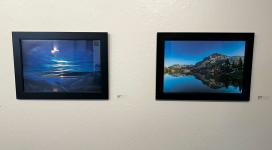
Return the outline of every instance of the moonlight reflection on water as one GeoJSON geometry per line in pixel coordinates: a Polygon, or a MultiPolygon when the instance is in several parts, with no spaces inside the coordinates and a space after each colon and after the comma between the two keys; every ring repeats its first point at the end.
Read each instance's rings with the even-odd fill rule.
{"type": "Polygon", "coordinates": [[[100,80],[100,69],[96,66],[100,66],[100,61],[96,60],[94,56],[99,56],[99,47],[95,47],[93,44],[93,41],[81,40],[23,40],[22,44],[24,49],[23,53],[24,65],[24,90],[27,92],[81,92],[96,93],[101,91],[100,80]]]}

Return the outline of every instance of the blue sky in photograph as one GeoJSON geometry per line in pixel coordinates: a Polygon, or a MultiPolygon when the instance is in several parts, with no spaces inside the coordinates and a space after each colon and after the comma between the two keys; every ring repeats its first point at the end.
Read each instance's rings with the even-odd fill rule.
{"type": "Polygon", "coordinates": [[[170,66],[176,64],[194,65],[196,63],[202,60],[206,57],[214,53],[217,53],[229,56],[244,56],[245,50],[245,41],[165,41],[165,66],[170,66]]]}

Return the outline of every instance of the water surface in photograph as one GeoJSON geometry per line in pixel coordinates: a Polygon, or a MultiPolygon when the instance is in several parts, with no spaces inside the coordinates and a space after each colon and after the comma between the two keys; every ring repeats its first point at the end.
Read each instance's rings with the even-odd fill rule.
{"type": "Polygon", "coordinates": [[[241,89],[238,84],[238,86],[231,85],[227,85],[222,82],[217,82],[213,80],[210,81],[206,84],[202,81],[198,79],[193,75],[184,75],[174,76],[169,74],[165,74],[164,77],[164,92],[169,93],[176,93],[183,92],[187,93],[194,92],[198,92],[203,93],[201,92],[210,93],[240,93],[241,91],[241,89]]]}
{"type": "Polygon", "coordinates": [[[164,79],[163,86],[163,91],[166,93],[191,93],[241,93],[243,89],[243,78],[245,43],[245,41],[165,41],[164,79]]]}
{"type": "Polygon", "coordinates": [[[100,41],[94,40],[22,40],[23,60],[24,86],[24,92],[70,92],[93,93],[97,93],[101,92],[101,88],[100,59],[100,41]]]}

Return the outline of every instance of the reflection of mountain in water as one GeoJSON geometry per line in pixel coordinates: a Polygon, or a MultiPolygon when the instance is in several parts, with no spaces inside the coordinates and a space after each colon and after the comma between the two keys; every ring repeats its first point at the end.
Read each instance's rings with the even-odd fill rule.
{"type": "Polygon", "coordinates": [[[202,83],[210,87],[210,88],[217,89],[223,87],[229,88],[227,87],[230,86],[230,85],[235,87],[239,87],[240,91],[242,90],[242,84],[241,80],[233,78],[232,76],[228,75],[224,75],[220,76],[208,74],[204,75],[205,74],[194,74],[196,78],[202,81],[202,83]]]}
{"type": "Polygon", "coordinates": [[[209,56],[194,65],[183,65],[177,64],[167,67],[164,68],[165,75],[166,74],[168,74],[172,76],[178,77],[186,75],[192,75],[194,76],[204,84],[213,89],[218,89],[224,87],[228,88],[230,86],[239,87],[240,91],[242,91],[243,87],[242,88],[243,74],[243,64],[244,58],[240,56],[232,56],[232,57],[224,55],[218,54],[217,53],[209,56]]]}

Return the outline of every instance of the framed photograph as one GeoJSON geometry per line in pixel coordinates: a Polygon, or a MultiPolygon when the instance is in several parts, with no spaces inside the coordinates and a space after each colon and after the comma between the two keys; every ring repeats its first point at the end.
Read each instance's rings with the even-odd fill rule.
{"type": "Polygon", "coordinates": [[[248,101],[250,98],[250,93],[251,73],[254,37],[254,33],[157,33],[157,67],[156,90],[156,99],[161,100],[211,100],[222,101],[226,100],[231,101],[248,101]]]}
{"type": "Polygon", "coordinates": [[[14,58],[16,87],[16,93],[17,99],[108,99],[108,37],[106,32],[13,32],[12,34],[13,42],[14,58]]]}

